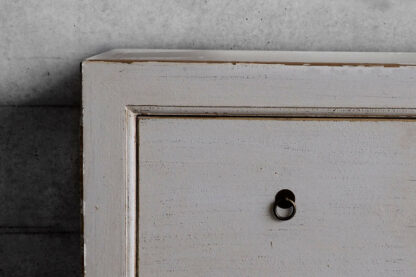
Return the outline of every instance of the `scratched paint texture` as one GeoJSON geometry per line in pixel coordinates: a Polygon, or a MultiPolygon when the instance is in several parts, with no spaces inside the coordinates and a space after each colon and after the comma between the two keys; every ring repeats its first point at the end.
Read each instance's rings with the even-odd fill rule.
{"type": "Polygon", "coordinates": [[[0,276],[77,276],[81,275],[79,208],[79,151],[79,109],[81,91],[79,65],[82,59],[112,48],[187,48],[212,49],[304,50],[385,51],[416,51],[416,2],[411,0],[294,1],[290,0],[242,1],[163,1],[159,0],[85,1],[78,0],[64,1],[16,1],[0,0],[0,107],[0,171],[0,193],[2,201],[0,215],[0,276]]]}
{"type": "Polygon", "coordinates": [[[160,118],[142,118],[138,122],[139,146],[139,276],[387,276],[415,276],[416,250],[413,246],[416,238],[416,217],[410,213],[416,204],[415,193],[416,148],[413,143],[416,133],[416,121],[340,120],[276,120],[160,118]],[[270,207],[276,192],[287,187],[295,193],[298,212],[289,222],[278,222],[271,216],[270,207]]]}

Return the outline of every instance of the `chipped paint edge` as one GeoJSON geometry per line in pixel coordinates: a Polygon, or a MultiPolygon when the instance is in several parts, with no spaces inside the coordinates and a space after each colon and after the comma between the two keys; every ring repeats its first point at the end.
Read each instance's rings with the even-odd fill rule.
{"type": "Polygon", "coordinates": [[[125,63],[125,64],[154,62],[155,63],[195,63],[218,64],[276,64],[292,66],[338,66],[389,67],[416,66],[416,53],[408,52],[353,52],[331,51],[281,51],[237,50],[202,50],[184,49],[180,50],[176,49],[116,49],[88,58],[85,62],[125,63]]]}
{"type": "Polygon", "coordinates": [[[341,107],[328,108],[326,107],[258,107],[252,106],[248,107],[228,106],[167,106],[145,105],[131,105],[126,108],[137,115],[152,116],[202,116],[243,117],[298,117],[343,118],[416,118],[416,108],[363,108],[341,107]]]}

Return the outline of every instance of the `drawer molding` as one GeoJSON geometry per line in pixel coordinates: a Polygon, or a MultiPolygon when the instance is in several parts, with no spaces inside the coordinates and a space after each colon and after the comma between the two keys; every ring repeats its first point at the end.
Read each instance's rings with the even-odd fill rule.
{"type": "Polygon", "coordinates": [[[184,116],[215,117],[217,116],[226,117],[301,117],[348,118],[416,118],[416,108],[365,108],[333,107],[329,108],[323,107],[279,107],[233,106],[168,106],[146,105],[130,105],[125,108],[130,112],[138,116],[184,116]]]}

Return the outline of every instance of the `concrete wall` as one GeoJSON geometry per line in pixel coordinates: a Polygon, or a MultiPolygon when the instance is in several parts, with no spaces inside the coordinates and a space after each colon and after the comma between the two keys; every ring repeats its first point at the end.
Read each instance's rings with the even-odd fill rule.
{"type": "Polygon", "coordinates": [[[111,1],[73,0],[67,1],[45,0],[0,0],[0,243],[0,276],[81,276],[80,201],[80,150],[79,143],[80,99],[81,93],[79,64],[85,57],[114,48],[183,48],[216,49],[384,51],[416,51],[416,1],[410,0],[314,0],[281,0],[237,1],[217,0],[193,1],[129,0],[111,1]]]}

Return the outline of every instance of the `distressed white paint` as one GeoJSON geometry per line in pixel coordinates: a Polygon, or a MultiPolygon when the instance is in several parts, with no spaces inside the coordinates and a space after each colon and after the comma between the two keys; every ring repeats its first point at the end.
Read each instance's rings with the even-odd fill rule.
{"type": "Polygon", "coordinates": [[[310,52],[288,51],[240,51],[236,50],[232,51],[204,50],[182,50],[124,49],[122,50],[116,49],[89,58],[90,61],[122,61],[126,62],[141,61],[151,61],[168,62],[172,61],[183,62],[211,62],[228,63],[232,62],[247,63],[280,63],[321,64],[369,64],[406,65],[416,65],[416,56],[412,53],[397,53],[375,52],[310,52]]]}
{"type": "Polygon", "coordinates": [[[139,219],[139,276],[359,276],[414,276],[416,269],[416,158],[416,121],[338,120],[224,119],[174,118],[139,118],[139,219]],[[277,222],[270,211],[276,192],[284,188],[288,188],[296,194],[297,215],[287,222],[277,222]]]}
{"type": "MultiPolygon", "coordinates": [[[[150,105],[187,107],[208,106],[215,110],[220,109],[222,115],[230,116],[224,107],[230,107],[230,113],[245,114],[249,108],[248,116],[299,116],[349,116],[412,117],[416,115],[415,87],[416,67],[404,66],[384,67],[382,63],[395,64],[413,64],[415,54],[407,54],[404,61],[402,54],[375,54],[379,62],[371,62],[372,66],[359,66],[285,65],[281,63],[299,62],[292,54],[263,52],[255,54],[260,63],[245,63],[221,61],[224,56],[234,56],[223,52],[210,52],[209,63],[201,60],[189,62],[158,59],[150,62],[142,62],[137,57],[141,55],[146,56],[148,51],[137,50],[131,58],[124,57],[128,62],[111,61],[113,53],[100,56],[100,61],[89,60],[83,63],[83,109],[84,213],[85,269],[87,277],[106,276],[134,276],[136,253],[131,243],[135,241],[136,212],[135,208],[135,160],[134,156],[135,134],[135,117],[142,109],[136,105],[150,105]],[[278,61],[272,57],[284,57],[288,57],[278,61]]],[[[314,55],[316,60],[322,59],[326,64],[341,61],[358,64],[364,55],[356,54],[357,58],[345,57],[346,53],[323,53],[314,55]]],[[[247,61],[252,55],[248,52],[239,54],[242,61],[247,61]]],[[[394,144],[386,150],[391,156],[398,145],[394,144]]],[[[298,54],[303,57],[308,64],[308,53],[298,54]]],[[[162,114],[169,114],[169,108],[162,108],[162,114]]],[[[392,131],[387,138],[393,139],[396,134],[392,131]]],[[[180,107],[184,113],[193,113],[180,107]]],[[[119,49],[116,53],[129,53],[119,49]]],[[[402,216],[411,216],[403,212],[402,216]]],[[[298,221],[301,213],[295,217],[298,221]]],[[[378,121],[383,124],[389,121],[378,121]]],[[[364,59],[362,63],[370,63],[364,59]]]]}

